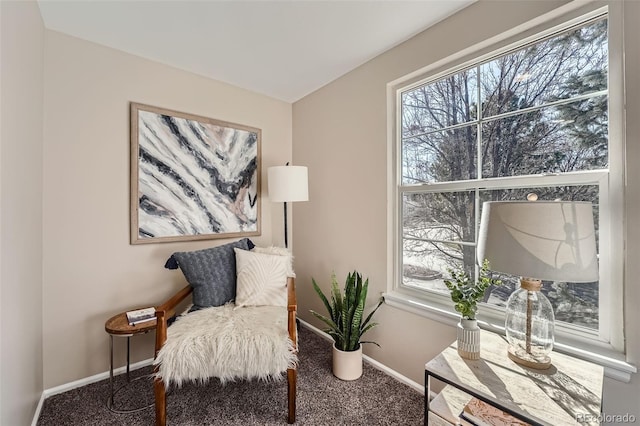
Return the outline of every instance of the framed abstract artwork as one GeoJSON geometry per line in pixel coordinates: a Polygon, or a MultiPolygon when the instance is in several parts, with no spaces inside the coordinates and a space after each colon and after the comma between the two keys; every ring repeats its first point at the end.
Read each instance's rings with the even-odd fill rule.
{"type": "Polygon", "coordinates": [[[136,244],[236,237],[260,235],[261,200],[259,196],[260,190],[261,130],[256,128],[131,102],[130,112],[131,118],[131,243],[136,244]]]}

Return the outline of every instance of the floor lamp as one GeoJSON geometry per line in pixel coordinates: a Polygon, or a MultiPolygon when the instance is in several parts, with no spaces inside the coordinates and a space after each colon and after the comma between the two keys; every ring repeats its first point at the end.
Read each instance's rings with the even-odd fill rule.
{"type": "Polygon", "coordinates": [[[513,361],[534,369],[545,369],[551,366],[550,355],[554,340],[554,311],[548,299],[540,292],[543,280],[578,283],[598,281],[599,277],[592,203],[586,202],[540,201],[484,202],[478,241],[478,261],[489,260],[491,270],[520,276],[520,288],[509,297],[506,308],[505,330],[509,344],[508,355],[513,361]]]}
{"type": "Polygon", "coordinates": [[[272,202],[284,202],[284,240],[285,248],[288,248],[287,202],[308,201],[308,171],[307,167],[301,166],[290,166],[288,162],[286,166],[277,166],[269,167],[268,172],[268,189],[269,197],[272,202]]]}

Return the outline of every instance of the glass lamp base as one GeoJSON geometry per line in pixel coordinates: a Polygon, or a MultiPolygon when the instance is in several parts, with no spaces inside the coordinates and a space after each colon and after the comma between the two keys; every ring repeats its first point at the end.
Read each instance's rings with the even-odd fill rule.
{"type": "Polygon", "coordinates": [[[545,370],[551,367],[551,359],[548,355],[544,354],[528,353],[525,349],[518,346],[509,345],[508,350],[508,355],[511,360],[526,367],[539,370],[545,370]]]}

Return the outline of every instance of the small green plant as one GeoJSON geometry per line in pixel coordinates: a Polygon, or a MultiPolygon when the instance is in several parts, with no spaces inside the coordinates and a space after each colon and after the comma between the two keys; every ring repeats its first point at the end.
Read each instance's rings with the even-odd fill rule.
{"type": "Polygon", "coordinates": [[[331,303],[312,277],[313,286],[329,313],[329,318],[312,310],[312,314],[325,323],[328,327],[325,331],[334,339],[337,349],[344,351],[356,351],[363,343],[372,343],[380,346],[375,342],[361,341],[362,334],[379,324],[370,322],[373,315],[383,302],[382,297],[371,313],[363,320],[368,288],[368,279],[363,282],[362,275],[356,271],[348,274],[343,293],[339,287],[335,274],[332,274],[331,303]]]}
{"type": "Polygon", "coordinates": [[[502,284],[501,280],[491,278],[488,273],[489,267],[489,261],[485,259],[482,264],[477,282],[473,282],[467,272],[463,270],[459,271],[448,269],[448,271],[451,276],[451,280],[444,280],[445,284],[451,293],[451,298],[455,305],[455,310],[461,314],[462,318],[471,320],[476,319],[477,304],[484,296],[486,289],[492,285],[498,286],[502,284]]]}

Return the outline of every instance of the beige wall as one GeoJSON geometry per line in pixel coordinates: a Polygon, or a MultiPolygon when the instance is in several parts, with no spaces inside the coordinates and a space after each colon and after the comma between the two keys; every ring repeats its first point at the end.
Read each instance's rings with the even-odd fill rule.
{"type": "MultiPolygon", "coordinates": [[[[356,268],[370,277],[371,302],[387,288],[388,264],[387,257],[387,111],[386,87],[388,83],[533,19],[567,2],[563,1],[480,1],[297,102],[293,106],[294,163],[309,166],[310,202],[295,204],[294,236],[300,317],[318,326],[322,325],[308,313],[309,309],[322,310],[322,306],[310,285],[311,276],[323,283],[326,290],[333,269],[342,281],[348,271],[356,268]]],[[[383,348],[368,345],[364,351],[380,362],[418,382],[423,383],[424,363],[440,351],[456,337],[452,327],[388,306],[383,306],[376,317],[380,325],[371,335],[383,348]]],[[[640,254],[640,198],[640,173],[636,168],[630,170],[627,191],[628,243],[626,276],[631,277],[626,290],[628,359],[637,364],[640,353],[639,323],[640,316],[635,306],[640,297],[635,278],[640,275],[637,259],[640,254]]],[[[627,1],[627,75],[630,80],[627,93],[630,117],[639,117],[638,100],[640,96],[638,85],[638,3],[627,1]]],[[[604,408],[607,413],[633,413],[640,418],[637,400],[640,388],[636,374],[631,385],[606,380],[604,408]]],[[[629,122],[627,147],[630,163],[640,157],[638,119],[629,122]]]]}
{"type": "Polygon", "coordinates": [[[43,62],[44,28],[36,2],[4,2],[0,3],[1,24],[0,115],[0,307],[0,425],[22,425],[30,423],[42,390],[42,200],[43,62]]]}
{"type": "MultiPolygon", "coordinates": [[[[163,269],[164,261],[175,251],[192,250],[219,244],[229,240],[135,245],[129,245],[129,102],[133,101],[262,128],[262,188],[263,194],[262,235],[252,239],[261,244],[281,244],[282,204],[269,202],[266,196],[266,170],[269,165],[283,164],[291,159],[291,104],[283,102],[55,32],[47,31],[45,50],[44,193],[44,330],[44,389],[108,370],[108,339],[104,329],[104,321],[115,313],[137,306],[157,304],[185,284],[181,272],[163,269]]],[[[152,334],[132,340],[133,361],[153,357],[152,334]]],[[[117,366],[124,363],[124,341],[117,340],[117,366]]]]}

